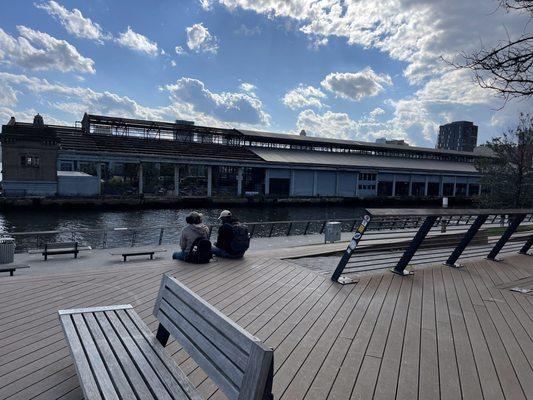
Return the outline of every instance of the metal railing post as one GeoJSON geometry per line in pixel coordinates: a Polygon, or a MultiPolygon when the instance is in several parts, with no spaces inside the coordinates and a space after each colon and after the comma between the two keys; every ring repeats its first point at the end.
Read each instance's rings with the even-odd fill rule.
{"type": "Polygon", "coordinates": [[[522,254],[528,254],[529,249],[530,249],[533,244],[533,235],[531,235],[527,241],[520,250],[519,253],[522,254]]]}
{"type": "Polygon", "coordinates": [[[516,214],[509,225],[493,248],[490,252],[487,257],[488,260],[496,261],[496,257],[500,251],[504,246],[512,235],[517,229],[520,224],[525,218],[526,214],[516,214]]]}
{"type": "Polygon", "coordinates": [[[160,228],[159,238],[158,241],[158,245],[162,245],[162,243],[164,232],[164,228],[160,228]]]}
{"type": "Polygon", "coordinates": [[[482,226],[488,218],[488,215],[479,215],[467,231],[457,246],[444,264],[451,267],[461,267],[455,264],[458,259],[482,226]]]}
{"type": "Polygon", "coordinates": [[[132,230],[131,245],[131,247],[134,247],[135,243],[135,241],[136,231],[134,230],[132,230]]]}
{"type": "Polygon", "coordinates": [[[371,214],[365,214],[362,219],[360,224],[350,242],[339,263],[336,268],[331,278],[333,281],[338,282],[344,284],[349,283],[353,283],[354,281],[348,278],[342,277],[341,276],[350,258],[357,247],[367,227],[371,220],[371,214]]]}
{"type": "Polygon", "coordinates": [[[432,216],[427,216],[411,242],[408,248],[407,248],[395,267],[391,271],[397,274],[402,275],[409,275],[413,273],[405,273],[405,269],[429,232],[438,217],[434,215],[432,216]]]}
{"type": "Polygon", "coordinates": [[[102,247],[105,249],[107,246],[107,230],[104,230],[103,238],[102,243],[102,247]]]}

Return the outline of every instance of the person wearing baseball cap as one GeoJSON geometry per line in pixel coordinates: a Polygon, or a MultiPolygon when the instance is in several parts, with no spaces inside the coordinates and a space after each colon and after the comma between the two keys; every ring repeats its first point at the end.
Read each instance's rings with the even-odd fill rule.
{"type": "Polygon", "coordinates": [[[248,227],[237,220],[229,210],[222,210],[218,218],[221,222],[221,226],[219,227],[217,240],[212,249],[213,253],[219,257],[226,258],[242,258],[244,254],[249,247],[250,238],[249,237],[248,227]]]}

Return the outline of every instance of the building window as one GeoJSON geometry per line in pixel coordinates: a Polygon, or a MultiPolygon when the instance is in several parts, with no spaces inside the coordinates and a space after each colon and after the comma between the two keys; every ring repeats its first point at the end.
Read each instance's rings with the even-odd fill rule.
{"type": "Polygon", "coordinates": [[[359,180],[362,181],[375,181],[377,175],[372,173],[359,173],[359,180]]]}
{"type": "Polygon", "coordinates": [[[21,166],[26,167],[33,167],[38,168],[39,166],[39,157],[31,155],[22,155],[20,159],[21,165],[21,166]]]}
{"type": "Polygon", "coordinates": [[[71,161],[67,162],[61,162],[60,165],[60,171],[72,171],[74,170],[73,166],[73,162],[69,162],[71,161]]]}

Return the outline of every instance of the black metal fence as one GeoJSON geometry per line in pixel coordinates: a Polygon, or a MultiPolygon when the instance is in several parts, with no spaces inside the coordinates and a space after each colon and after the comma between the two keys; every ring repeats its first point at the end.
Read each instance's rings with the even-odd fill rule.
{"type": "MultiPolygon", "coordinates": [[[[41,248],[46,243],[54,242],[77,241],[85,245],[89,245],[94,248],[111,248],[146,245],[157,245],[178,244],[183,226],[174,225],[166,226],[149,226],[130,228],[123,227],[100,229],[88,229],[18,232],[4,233],[15,238],[16,242],[16,252],[22,252],[30,249],[41,248]]],[[[328,220],[310,220],[306,221],[280,221],[258,222],[247,222],[251,238],[258,238],[303,235],[314,235],[323,233],[328,220]]],[[[360,219],[335,219],[341,223],[341,231],[351,233],[360,219]]],[[[216,235],[217,226],[209,226],[210,232],[216,235]]]]}
{"type": "Polygon", "coordinates": [[[442,262],[451,267],[459,267],[458,259],[485,257],[494,261],[499,253],[518,252],[525,254],[533,244],[533,209],[503,210],[471,209],[467,210],[449,209],[367,209],[357,225],[355,233],[332,276],[332,280],[342,283],[352,283],[354,273],[391,267],[392,272],[402,275],[411,275],[410,266],[442,262]]]}

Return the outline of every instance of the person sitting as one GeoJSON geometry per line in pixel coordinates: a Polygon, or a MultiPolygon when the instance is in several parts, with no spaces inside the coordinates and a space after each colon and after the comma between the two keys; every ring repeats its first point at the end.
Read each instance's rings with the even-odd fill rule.
{"type": "Polygon", "coordinates": [[[247,226],[241,223],[233,217],[231,212],[228,210],[223,210],[218,218],[221,222],[221,226],[219,227],[217,240],[212,250],[215,255],[224,258],[230,258],[235,259],[242,258],[244,254],[249,247],[250,237],[247,226]]]}
{"type": "Polygon", "coordinates": [[[173,253],[172,259],[186,261],[189,254],[193,246],[198,239],[207,239],[209,235],[209,229],[206,225],[202,223],[202,214],[192,211],[186,218],[187,226],[182,230],[181,234],[180,243],[181,251],[173,253]]]}

